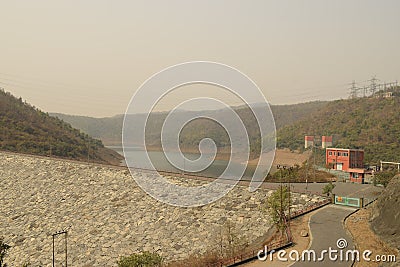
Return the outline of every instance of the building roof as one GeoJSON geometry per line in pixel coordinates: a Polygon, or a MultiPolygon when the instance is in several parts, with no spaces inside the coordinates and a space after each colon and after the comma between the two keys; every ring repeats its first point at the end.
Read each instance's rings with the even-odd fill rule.
{"type": "Polygon", "coordinates": [[[363,149],[359,149],[345,148],[336,148],[328,147],[330,148],[326,148],[326,150],[334,150],[349,151],[364,151],[363,149]]]}
{"type": "Polygon", "coordinates": [[[357,173],[372,173],[372,170],[369,170],[361,168],[350,168],[346,171],[348,172],[357,173]]]}

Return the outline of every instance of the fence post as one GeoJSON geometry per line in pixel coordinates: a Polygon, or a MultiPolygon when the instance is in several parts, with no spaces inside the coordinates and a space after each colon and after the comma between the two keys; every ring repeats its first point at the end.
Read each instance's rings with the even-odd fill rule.
{"type": "Polygon", "coordinates": [[[363,208],[364,206],[364,198],[360,198],[360,203],[359,201],[360,205],[359,203],[359,208],[363,208]]]}

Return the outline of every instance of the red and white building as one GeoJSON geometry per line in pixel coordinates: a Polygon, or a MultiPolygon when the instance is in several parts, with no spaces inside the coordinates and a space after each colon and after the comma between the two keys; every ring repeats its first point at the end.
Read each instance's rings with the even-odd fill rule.
{"type": "Polygon", "coordinates": [[[314,145],[314,136],[305,136],[305,143],[304,147],[306,148],[315,146],[314,145]]]}
{"type": "Polygon", "coordinates": [[[326,164],[331,168],[337,170],[348,171],[349,168],[363,168],[364,156],[364,150],[358,149],[353,149],[331,148],[326,148],[326,164]]]}
{"type": "Polygon", "coordinates": [[[333,144],[333,137],[331,136],[312,136],[306,135],[304,141],[305,139],[305,143],[304,147],[307,148],[315,146],[315,145],[320,144],[322,148],[327,148],[332,146],[333,144]]]}
{"type": "Polygon", "coordinates": [[[350,181],[354,182],[363,183],[366,174],[371,172],[365,169],[364,168],[364,150],[360,149],[353,149],[331,148],[326,148],[326,163],[327,167],[332,169],[344,171],[349,173],[350,177],[350,181]]]}
{"type": "Polygon", "coordinates": [[[373,171],[362,168],[349,168],[348,170],[350,177],[350,181],[358,183],[364,183],[364,181],[366,174],[372,174],[372,172],[373,171]]]}
{"type": "Polygon", "coordinates": [[[322,140],[321,138],[322,143],[321,144],[322,148],[325,148],[332,147],[333,143],[333,137],[331,136],[322,136],[322,140]]]}

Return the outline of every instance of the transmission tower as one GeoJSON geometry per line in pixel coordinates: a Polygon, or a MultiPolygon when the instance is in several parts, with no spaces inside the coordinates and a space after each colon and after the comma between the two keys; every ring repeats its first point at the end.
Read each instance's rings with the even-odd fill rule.
{"type": "Polygon", "coordinates": [[[367,95],[368,88],[369,87],[365,86],[363,88],[363,97],[365,98],[367,95]]]}
{"type": "Polygon", "coordinates": [[[349,85],[351,85],[350,90],[350,98],[352,99],[357,98],[357,89],[355,80],[353,80],[353,82],[349,85]]]}
{"type": "Polygon", "coordinates": [[[374,76],[371,78],[373,79],[367,80],[371,82],[370,86],[370,90],[372,97],[375,93],[377,88],[377,84],[378,78],[377,80],[376,76],[374,76]]]}

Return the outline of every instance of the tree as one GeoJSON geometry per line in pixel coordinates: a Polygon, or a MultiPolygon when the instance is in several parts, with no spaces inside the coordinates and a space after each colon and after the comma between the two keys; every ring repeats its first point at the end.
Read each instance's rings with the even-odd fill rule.
{"type": "Polygon", "coordinates": [[[374,176],[373,181],[374,185],[380,184],[384,186],[386,188],[391,179],[396,175],[396,171],[394,170],[387,170],[389,171],[385,171],[377,172],[374,176]]]}
{"type": "Polygon", "coordinates": [[[271,220],[271,222],[275,224],[282,233],[286,226],[284,218],[285,218],[285,212],[288,208],[290,204],[289,201],[289,196],[288,187],[284,185],[282,185],[268,197],[267,202],[267,212],[269,213],[271,220]]]}
{"type": "Polygon", "coordinates": [[[162,262],[162,257],[156,253],[153,253],[145,251],[140,253],[136,253],[126,257],[121,257],[119,261],[117,261],[117,263],[118,267],[156,267],[161,266],[162,262]]]}
{"type": "Polygon", "coordinates": [[[219,232],[217,235],[217,251],[219,251],[219,257],[222,258],[227,257],[231,257],[235,255],[246,247],[248,246],[248,241],[244,238],[240,237],[240,230],[238,229],[236,224],[229,219],[227,219],[221,227],[219,232]]]}
{"type": "Polygon", "coordinates": [[[328,197],[332,192],[336,185],[334,184],[330,181],[327,185],[326,184],[324,188],[323,186],[323,190],[322,192],[323,194],[327,194],[328,197]]]}
{"type": "Polygon", "coordinates": [[[8,250],[12,247],[5,243],[4,242],[4,238],[2,237],[0,237],[0,267],[7,267],[7,265],[4,261],[4,258],[6,257],[8,250]]]}

